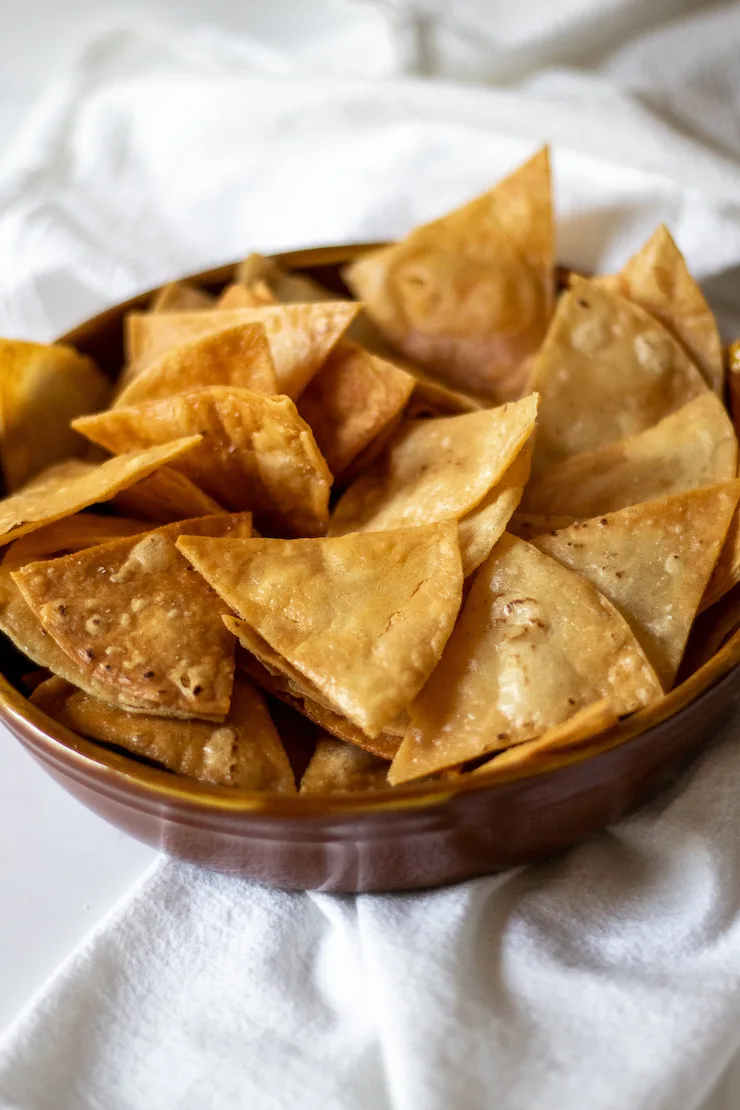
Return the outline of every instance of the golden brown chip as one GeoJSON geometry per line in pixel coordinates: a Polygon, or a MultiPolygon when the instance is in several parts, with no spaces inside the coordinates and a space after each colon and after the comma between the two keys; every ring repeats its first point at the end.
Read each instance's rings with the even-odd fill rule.
{"type": "Polygon", "coordinates": [[[537,410],[537,396],[532,396],[497,408],[459,416],[404,424],[383,456],[345,492],[335,508],[330,524],[329,535],[375,531],[460,518],[478,506],[501,479],[533,432],[537,410]]]}
{"type": "Polygon", "coordinates": [[[672,686],[695,614],[720,552],[740,494],[740,479],[726,484],[681,493],[665,499],[643,503],[573,525],[554,534],[543,535],[533,540],[534,546],[592,582],[614,604],[627,621],[667,691],[672,686]]]}
{"type": "Polygon", "coordinates": [[[226,627],[238,638],[243,651],[237,652],[237,663],[254,682],[329,733],[389,761],[395,755],[408,722],[406,714],[401,714],[372,739],[354,724],[333,710],[319,690],[267,644],[265,640],[243,620],[226,614],[223,618],[226,627]],[[403,719],[403,727],[398,726],[403,719]]]}
{"type": "Polygon", "coordinates": [[[223,724],[216,726],[205,721],[164,720],[160,717],[131,713],[89,695],[58,678],[52,678],[37,688],[29,700],[57,722],[89,738],[118,746],[158,763],[179,774],[211,784],[278,793],[295,794],[294,779],[284,748],[260,693],[244,679],[235,680],[231,708],[223,724]]]}
{"type": "Polygon", "coordinates": [[[333,475],[338,479],[363,449],[373,442],[388,424],[400,415],[414,387],[414,379],[391,363],[369,354],[355,344],[343,340],[332,352],[322,368],[309,384],[298,403],[298,412],[312,429],[318,445],[333,475]]]}
{"type": "Polygon", "coordinates": [[[573,523],[573,518],[569,516],[554,516],[530,514],[517,511],[512,515],[507,526],[507,531],[518,538],[531,542],[533,538],[546,533],[553,532],[566,527],[573,523]]]}
{"type": "Polygon", "coordinates": [[[214,297],[203,289],[187,282],[175,281],[164,286],[155,294],[148,310],[155,313],[170,312],[186,312],[212,308],[214,304],[214,297]]]}
{"type": "Polygon", "coordinates": [[[146,524],[109,516],[103,517],[88,513],[81,513],[53,523],[28,534],[6,548],[0,567],[0,630],[7,635],[19,650],[39,665],[60,675],[75,685],[82,685],[92,693],[100,695],[104,692],[96,686],[87,684],[83,670],[75,666],[68,656],[44,630],[27,604],[11,576],[11,572],[31,562],[77,551],[124,536],[137,534],[146,530],[146,524]]]}
{"type": "Polygon", "coordinates": [[[113,500],[114,506],[121,511],[161,524],[224,512],[219,503],[201,490],[184,474],[169,467],[162,467],[146,478],[119,494],[113,500]]]}
{"type": "Polygon", "coordinates": [[[699,607],[700,612],[705,610],[714,604],[728,592],[740,581],[740,510],[736,510],[730,523],[721,552],[706,588],[699,607]]]}
{"type": "Polygon", "coordinates": [[[143,447],[163,442],[196,430],[203,433],[202,443],[173,465],[204,491],[231,510],[251,509],[259,531],[315,536],[324,531],[328,517],[328,501],[331,476],[309,427],[299,416],[293,402],[286,397],[269,397],[249,391],[215,387],[133,406],[120,408],[81,419],[74,424],[91,441],[115,453],[133,445],[143,447]]]}
{"type": "Polygon", "coordinates": [[[199,338],[240,325],[258,323],[264,326],[272,354],[280,392],[296,400],[360,310],[358,305],[347,301],[324,303],[268,306],[206,312],[149,314],[132,312],[127,319],[129,342],[140,351],[139,359],[124,372],[121,383],[125,387],[152,361],[172,348],[199,338]]]}
{"type": "Polygon", "coordinates": [[[0,546],[45,525],[73,514],[93,504],[110,500],[118,493],[144,478],[166,463],[173,463],[202,442],[201,435],[191,435],[180,438],[171,437],[167,440],[143,450],[132,451],[94,466],[81,460],[74,459],[54,464],[16,493],[0,501],[0,546]]]}
{"type": "Polygon", "coordinates": [[[416,228],[403,241],[363,255],[346,269],[345,278],[369,316],[390,342],[412,359],[455,388],[499,402],[522,396],[528,361],[542,341],[552,309],[554,289],[554,241],[549,157],[546,148],[494,188],[466,205],[433,222],[416,228]]]}
{"type": "Polygon", "coordinates": [[[387,781],[388,761],[324,734],[318,738],[315,751],[301,780],[300,794],[342,793],[385,790],[391,788],[387,781]]]}
{"type": "Polygon", "coordinates": [[[504,532],[513,513],[520,501],[530,473],[533,444],[531,438],[519,452],[500,480],[476,507],[459,520],[459,539],[464,574],[466,578],[476,570],[489,555],[494,545],[504,532]]]}
{"type": "Polygon", "coordinates": [[[274,259],[253,252],[236,269],[236,283],[252,292],[257,292],[264,296],[263,290],[267,290],[268,294],[281,303],[309,303],[336,300],[336,295],[313,278],[304,273],[287,271],[274,259]]]}
{"type": "Polygon", "coordinates": [[[740,584],[734,587],[698,615],[693,625],[679,671],[677,682],[683,681],[711,659],[740,629],[740,584]]]}
{"type": "Polygon", "coordinates": [[[117,395],[116,406],[130,405],[163,398],[178,393],[219,385],[250,389],[259,393],[274,394],[278,392],[277,379],[270,349],[264,327],[260,324],[243,324],[202,337],[169,350],[154,360],[124,388],[117,395]]]}
{"type": "Polygon", "coordinates": [[[96,410],[105,404],[111,391],[110,383],[91,360],[65,344],[46,345],[18,340],[0,339],[0,461],[7,491],[13,493],[50,465],[79,453],[84,446],[80,436],[68,426],[71,418],[96,410]]]}
{"type": "Polygon", "coordinates": [[[591,748],[603,740],[603,733],[617,725],[618,718],[608,699],[602,699],[582,709],[572,717],[550,729],[541,737],[512,746],[476,768],[472,773],[485,774],[490,781],[508,781],[551,770],[580,757],[591,748]]]}
{"type": "Polygon", "coordinates": [[[328,539],[283,541],[277,540],[222,541],[183,537],[179,542],[180,549],[233,610],[263,637],[269,645],[317,688],[336,711],[374,737],[405,708],[431,672],[452,629],[460,605],[462,589],[462,570],[455,523],[328,539]]]}
{"type": "Polygon", "coordinates": [[[535,363],[531,385],[541,393],[537,440],[533,465],[536,476],[564,458],[640,433],[709,389],[701,374],[671,334],[644,310],[594,283],[574,277],[571,289],[562,295],[551,326],[535,363]]]}
{"type": "Polygon", "coordinates": [[[699,286],[690,274],[685,260],[665,225],[661,225],[642,248],[627,263],[619,274],[599,280],[648,312],[662,323],[678,340],[701,371],[711,388],[721,397],[724,389],[724,369],[721,342],[715,318],[699,286]]]}
{"type": "Polygon", "coordinates": [[[647,430],[630,437],[573,456],[550,468],[535,482],[530,483],[521,502],[525,513],[569,516],[583,519],[688,490],[731,480],[737,473],[737,441],[732,424],[723,405],[713,393],[707,391],[647,430]]]}
{"type": "Polygon", "coordinates": [[[139,536],[121,539],[49,561],[29,563],[11,576],[44,629],[68,655],[104,691],[108,702],[178,717],[223,718],[228,711],[233,681],[235,641],[220,619],[225,607],[177,551],[176,540],[182,534],[246,536],[252,531],[249,514],[221,515],[172,524],[139,536]]]}
{"type": "Polygon", "coordinates": [[[740,340],[730,345],[728,352],[728,377],[730,406],[734,425],[736,432],[740,429],[740,340]]]}
{"type": "Polygon", "coordinates": [[[231,309],[257,307],[269,304],[279,303],[277,298],[273,295],[265,282],[261,280],[249,286],[236,282],[227,286],[220,295],[217,303],[217,307],[224,310],[231,309]]]}
{"type": "Polygon", "coordinates": [[[416,368],[407,366],[403,367],[415,378],[414,390],[405,411],[406,419],[417,419],[462,414],[477,411],[484,407],[480,401],[473,397],[452,389],[416,368]]]}
{"type": "Polygon", "coordinates": [[[627,713],[663,695],[660,683],[625,620],[591,583],[523,541],[505,534],[478,572],[441,661],[410,708],[411,724],[388,774],[392,784],[408,781],[538,736],[599,698],[608,698],[618,715],[627,713]]]}

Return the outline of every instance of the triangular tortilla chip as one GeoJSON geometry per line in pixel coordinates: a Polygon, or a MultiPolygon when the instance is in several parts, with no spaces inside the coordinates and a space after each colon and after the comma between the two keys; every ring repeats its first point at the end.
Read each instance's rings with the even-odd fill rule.
{"type": "Polygon", "coordinates": [[[147,364],[174,347],[229,328],[250,323],[261,323],[265,329],[273,358],[280,392],[296,399],[317,371],[361,308],[348,300],[323,303],[269,306],[206,312],[148,314],[131,312],[127,318],[128,342],[140,351],[139,359],[129,367],[122,377],[121,384],[125,386],[144,369],[147,364]]]}
{"type": "Polygon", "coordinates": [[[452,389],[415,368],[410,368],[407,363],[404,367],[415,379],[414,390],[405,411],[406,419],[419,419],[462,414],[477,411],[485,407],[481,401],[471,396],[452,389]]]}
{"type": "MultiPolygon", "coordinates": [[[[6,548],[0,567],[0,629],[22,653],[42,667],[47,668],[76,685],[85,684],[85,675],[45,631],[27,604],[11,576],[12,572],[31,562],[77,551],[118,538],[143,532],[147,526],[140,522],[109,516],[99,516],[89,513],[81,513],[53,523],[28,534],[6,548]]],[[[89,692],[101,694],[101,690],[96,687],[89,692]]]]}
{"type": "Polygon", "coordinates": [[[236,282],[229,285],[223,290],[218,299],[217,307],[222,310],[258,307],[266,305],[279,303],[278,299],[273,295],[264,281],[259,281],[250,286],[236,282]]]}
{"type": "Polygon", "coordinates": [[[275,540],[221,541],[184,537],[179,541],[180,549],[233,610],[321,692],[337,712],[344,715],[370,736],[377,735],[410,701],[431,672],[452,629],[461,602],[462,574],[456,524],[447,524],[331,539],[283,541],[275,540]]]}
{"type": "Polygon", "coordinates": [[[71,659],[106,690],[106,700],[115,704],[167,712],[170,716],[223,718],[228,711],[233,680],[235,641],[220,619],[225,607],[177,551],[176,540],[181,534],[246,536],[251,532],[250,514],[220,515],[172,524],[137,537],[122,539],[50,561],[30,563],[12,576],[38,620],[71,659]]]}
{"type": "Polygon", "coordinates": [[[0,546],[45,525],[73,514],[93,504],[110,500],[118,493],[139,481],[166,463],[173,463],[202,442],[200,434],[170,439],[143,450],[131,451],[92,467],[84,461],[72,459],[53,465],[16,493],[0,501],[0,546]]]}
{"type": "Polygon", "coordinates": [[[546,148],[505,180],[475,200],[437,220],[416,228],[401,242],[363,255],[345,270],[345,279],[379,329],[400,351],[455,388],[499,402],[522,395],[529,359],[541,344],[552,309],[554,290],[554,243],[549,159],[546,148]]]}
{"type": "Polygon", "coordinates": [[[250,389],[255,392],[273,394],[279,392],[274,364],[264,327],[260,324],[242,324],[197,339],[174,348],[154,360],[117,395],[115,406],[137,404],[196,389],[219,385],[250,389]]]}
{"type": "Polygon", "coordinates": [[[315,751],[301,779],[300,794],[325,794],[386,790],[391,787],[387,781],[388,762],[358,748],[325,734],[318,738],[315,751]]]}
{"type": "Polygon", "coordinates": [[[200,444],[173,465],[204,491],[231,510],[252,509],[259,531],[314,536],[324,531],[328,516],[328,501],[331,476],[309,427],[299,416],[293,402],[286,397],[270,397],[249,391],[215,387],[105,412],[76,421],[74,426],[93,442],[115,453],[133,445],[144,447],[196,431],[205,433],[200,444]]]}
{"type": "Polygon", "coordinates": [[[730,407],[736,433],[740,427],[740,341],[736,341],[729,346],[727,358],[730,407]]]}
{"type": "Polygon", "coordinates": [[[533,514],[565,515],[583,519],[688,490],[731,480],[737,473],[738,446],[733,426],[721,401],[708,390],[648,430],[638,434],[574,456],[548,469],[537,481],[529,484],[522,502],[523,511],[533,514]]]}
{"type": "Polygon", "coordinates": [[[466,578],[476,570],[489,555],[494,545],[504,532],[513,513],[520,501],[530,473],[533,444],[531,439],[519,452],[500,480],[474,509],[459,520],[459,540],[464,574],[466,578]]]}
{"type": "Polygon", "coordinates": [[[401,714],[374,737],[370,738],[354,724],[328,707],[320,691],[277,653],[243,620],[226,614],[223,619],[228,629],[239,639],[240,647],[237,651],[237,665],[259,686],[332,735],[388,761],[392,759],[398,749],[403,733],[408,725],[407,715],[401,714]],[[403,720],[403,727],[398,726],[403,720]]]}
{"type": "Polygon", "coordinates": [[[507,531],[518,538],[531,542],[534,537],[567,527],[574,522],[572,517],[568,515],[551,516],[547,515],[532,514],[516,511],[508,522],[507,531]]]}
{"type": "Polygon", "coordinates": [[[700,613],[714,604],[734,587],[740,580],[740,509],[737,509],[732,518],[721,552],[706,588],[699,607],[700,613]]]}
{"type": "Polygon", "coordinates": [[[122,512],[161,524],[165,524],[201,516],[214,515],[224,511],[217,501],[202,491],[185,475],[169,467],[162,467],[147,478],[119,494],[113,500],[114,506],[122,512]]]}
{"type": "Polygon", "coordinates": [[[740,631],[740,585],[739,583],[698,615],[693,625],[677,677],[679,683],[685,680],[708,661],[740,631]]]}
{"type": "Polygon", "coordinates": [[[287,271],[274,259],[253,252],[236,268],[236,284],[242,288],[263,295],[265,290],[279,303],[311,303],[337,300],[336,295],[307,274],[287,271]]]}
{"type": "Polygon", "coordinates": [[[496,408],[459,416],[404,424],[383,456],[345,492],[335,508],[330,524],[329,535],[374,531],[459,518],[478,506],[503,476],[532,433],[537,413],[537,396],[532,395],[520,401],[496,408]]]}
{"type": "Polygon", "coordinates": [[[624,297],[643,308],[662,323],[678,340],[701,371],[710,387],[721,397],[724,389],[724,370],[721,340],[715,318],[699,286],[689,272],[686,261],[665,225],[661,225],[642,248],[628,261],[619,274],[598,280],[619,292],[624,297]]]}
{"type": "Polygon", "coordinates": [[[369,354],[355,344],[343,340],[332,352],[322,368],[309,384],[298,403],[298,412],[312,429],[318,445],[333,475],[338,478],[363,449],[377,437],[389,423],[399,416],[414,388],[414,379],[391,363],[369,354]]]}
{"type": "Polygon", "coordinates": [[[485,774],[490,781],[510,781],[554,769],[583,756],[591,748],[603,741],[603,734],[617,724],[618,718],[608,699],[602,699],[582,709],[572,717],[550,729],[539,738],[514,745],[474,769],[473,774],[485,774]]]}
{"type": "Polygon", "coordinates": [[[99,409],[106,403],[111,391],[111,384],[91,360],[65,344],[46,345],[18,340],[0,339],[0,459],[7,492],[13,493],[51,464],[79,453],[84,446],[80,436],[68,426],[72,418],[99,409]]]}
{"type": "Polygon", "coordinates": [[[94,740],[116,745],[160,764],[174,772],[209,784],[288,794],[295,794],[295,782],[284,748],[260,693],[244,679],[235,680],[231,708],[223,724],[215,726],[204,721],[178,721],[131,713],[93,697],[57,678],[52,678],[38,687],[31,696],[32,703],[64,726],[94,740]]]}
{"type": "Polygon", "coordinates": [[[538,475],[566,457],[642,432],[708,389],[702,375],[670,333],[641,308],[592,282],[574,278],[571,289],[562,295],[551,326],[535,363],[531,386],[541,394],[536,447],[533,468],[538,475]]]}
{"type": "Polygon", "coordinates": [[[231,615],[224,615],[223,619],[226,626],[239,641],[237,663],[254,682],[320,727],[335,736],[388,760],[392,759],[408,724],[408,716],[404,713],[400,714],[374,737],[370,738],[363,731],[332,708],[321,691],[268,644],[247,622],[231,615]]]}
{"type": "Polygon", "coordinates": [[[660,683],[625,620],[592,584],[523,541],[505,534],[478,572],[453,633],[436,670],[410,708],[411,724],[391,767],[388,780],[394,784],[411,780],[538,736],[599,698],[608,698],[617,713],[625,714],[663,695],[660,683]]]}
{"type": "Polygon", "coordinates": [[[154,296],[148,310],[155,313],[170,312],[186,312],[212,308],[215,302],[215,298],[203,289],[188,282],[176,281],[163,286],[154,296]]]}
{"type": "Polygon", "coordinates": [[[719,555],[740,494],[740,480],[720,485],[682,493],[657,501],[643,503],[573,525],[554,534],[540,536],[532,541],[537,548],[591,581],[617,608],[629,624],[667,691],[673,683],[697,609],[719,555]]]}

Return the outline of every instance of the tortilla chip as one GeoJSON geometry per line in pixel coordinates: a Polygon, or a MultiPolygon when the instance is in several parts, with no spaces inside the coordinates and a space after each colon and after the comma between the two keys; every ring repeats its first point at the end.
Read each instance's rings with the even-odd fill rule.
{"type": "Polygon", "coordinates": [[[740,479],[725,484],[686,492],[656,501],[642,503],[596,518],[577,523],[561,531],[533,539],[534,546],[589,580],[610,600],[627,621],[666,690],[671,689],[697,609],[718,558],[740,494],[740,479]]]}
{"type": "Polygon", "coordinates": [[[542,737],[514,745],[474,769],[473,774],[485,774],[490,781],[509,781],[555,769],[577,757],[581,757],[596,741],[601,742],[605,732],[618,724],[618,718],[608,699],[602,699],[582,709],[572,717],[550,729],[542,737]]]}
{"type": "Polygon", "coordinates": [[[700,613],[714,604],[728,592],[740,581],[740,508],[733,516],[720,554],[704,593],[699,608],[700,613]]]}
{"type": "Polygon", "coordinates": [[[740,629],[740,585],[735,585],[732,589],[698,615],[693,625],[679,671],[677,681],[682,682],[711,659],[740,629]]]}
{"type": "Polygon", "coordinates": [[[0,339],[0,462],[7,492],[16,491],[50,465],[80,452],[84,445],[79,435],[68,426],[72,418],[98,409],[106,403],[111,390],[111,384],[91,360],[65,344],[46,345],[18,340],[0,339]]]}
{"type": "Polygon", "coordinates": [[[531,514],[555,514],[583,519],[688,490],[731,480],[737,473],[738,444],[732,424],[722,403],[713,393],[707,391],[647,430],[630,437],[571,457],[547,470],[537,482],[529,483],[521,507],[531,514]]]}
{"type": "Polygon", "coordinates": [[[591,583],[523,541],[504,534],[478,573],[438,667],[410,707],[411,725],[390,768],[389,781],[396,785],[541,735],[599,698],[608,698],[618,715],[627,713],[663,695],[660,683],[624,619],[591,583]]]}
{"type": "Polygon", "coordinates": [[[521,401],[496,408],[454,417],[404,424],[383,456],[349,488],[336,505],[330,524],[329,535],[342,535],[352,532],[373,532],[394,528],[461,518],[479,505],[501,479],[532,433],[537,413],[537,396],[531,395],[521,401]]]}
{"type": "Polygon", "coordinates": [[[740,428],[740,341],[736,341],[728,348],[728,377],[730,405],[733,420],[736,431],[740,428]]]}
{"type": "Polygon", "coordinates": [[[277,260],[253,252],[236,268],[236,282],[252,291],[264,288],[280,303],[311,303],[336,300],[337,296],[306,273],[286,271],[277,260]]]}
{"type": "Polygon", "coordinates": [[[188,282],[176,281],[167,284],[159,289],[152,299],[149,309],[152,313],[175,312],[186,312],[212,308],[216,299],[203,289],[188,282]]]}
{"type": "Polygon", "coordinates": [[[259,686],[329,733],[389,761],[397,750],[409,719],[402,714],[371,739],[360,729],[331,708],[320,691],[267,644],[265,640],[243,620],[229,615],[223,615],[225,625],[238,639],[237,664],[259,686]]]}
{"type": "Polygon", "coordinates": [[[327,735],[319,736],[315,751],[301,780],[300,794],[323,794],[386,790],[390,788],[387,778],[389,762],[327,735]]]}
{"type": "Polygon", "coordinates": [[[53,560],[31,563],[13,573],[13,580],[44,629],[82,670],[104,690],[106,700],[114,704],[159,712],[169,716],[223,718],[228,711],[233,681],[235,640],[220,620],[225,607],[176,550],[176,540],[182,534],[246,536],[252,531],[249,513],[232,516],[220,515],[172,524],[139,536],[121,539],[53,560]]]}
{"type": "MultiPolygon", "coordinates": [[[[138,534],[146,530],[146,524],[110,516],[103,517],[88,513],[82,513],[55,522],[26,535],[5,549],[0,569],[0,629],[22,653],[42,667],[47,668],[76,685],[85,684],[84,674],[44,630],[27,604],[11,576],[12,572],[31,562],[77,551],[124,536],[138,534]]],[[[101,694],[100,689],[96,687],[89,692],[101,694]]]]}
{"type": "Polygon", "coordinates": [[[400,415],[414,387],[414,378],[392,364],[367,353],[357,345],[344,340],[332,352],[322,368],[309,384],[298,404],[298,412],[312,429],[318,445],[334,477],[339,477],[362,450],[372,443],[388,424],[400,415]]]}
{"type": "Polygon", "coordinates": [[[211,334],[174,348],[153,361],[118,394],[115,402],[116,406],[130,405],[163,398],[175,394],[216,385],[244,388],[260,393],[273,394],[278,392],[277,377],[264,327],[260,324],[244,324],[211,334]]]}
{"type": "Polygon", "coordinates": [[[185,475],[169,467],[162,467],[147,478],[119,494],[113,500],[113,505],[121,511],[160,524],[164,524],[195,517],[214,515],[225,511],[213,498],[203,492],[185,475]]]}
{"type": "Polygon", "coordinates": [[[344,470],[339,478],[335,480],[333,489],[334,493],[349,486],[366,472],[387,449],[397,433],[403,421],[404,413],[400,412],[391,420],[387,424],[375,438],[361,450],[344,470]]]}
{"type": "Polygon", "coordinates": [[[324,531],[328,517],[328,501],[331,476],[311,432],[288,397],[270,397],[244,390],[213,387],[135,406],[125,407],[83,418],[74,424],[88,439],[114,452],[133,446],[150,446],[196,430],[204,433],[200,444],[173,465],[218,502],[233,510],[252,509],[259,531],[315,536],[324,531]]]}
{"type": "Polygon", "coordinates": [[[16,493],[0,501],[0,546],[45,525],[73,514],[93,504],[110,500],[118,493],[141,480],[164,464],[174,462],[199,444],[202,438],[199,434],[179,438],[173,438],[144,450],[132,451],[97,465],[74,459],[53,465],[16,493]]]}
{"type": "Polygon", "coordinates": [[[278,381],[279,392],[296,399],[323,363],[361,308],[348,300],[316,304],[279,305],[207,312],[148,314],[131,312],[127,318],[127,329],[131,343],[140,350],[140,357],[123,374],[121,384],[125,386],[144,369],[146,365],[172,348],[199,338],[240,325],[259,323],[264,326],[272,354],[278,381]]]}
{"type": "Polygon", "coordinates": [[[690,274],[685,259],[665,225],[661,225],[642,248],[627,263],[617,276],[599,280],[658,319],[678,341],[701,371],[709,386],[721,397],[724,391],[724,370],[721,340],[715,318],[699,286],[690,274]]]}
{"type": "Polygon", "coordinates": [[[517,511],[513,514],[508,523],[507,531],[518,538],[531,542],[533,538],[543,534],[557,531],[568,526],[574,522],[572,516],[557,516],[530,514],[517,511]]]}
{"type": "Polygon", "coordinates": [[[257,307],[279,303],[264,281],[258,281],[251,287],[238,283],[232,283],[224,289],[218,299],[217,307],[224,310],[257,307]]]}
{"type": "Polygon", "coordinates": [[[294,778],[284,748],[260,693],[244,679],[236,679],[230,711],[223,724],[216,727],[205,721],[164,720],[160,717],[131,713],[93,697],[57,678],[52,678],[38,687],[31,697],[32,703],[64,726],[92,739],[115,745],[160,764],[174,772],[210,784],[289,794],[295,794],[294,778]]]}
{"type": "Polygon", "coordinates": [[[571,289],[561,297],[551,326],[534,366],[531,387],[541,393],[536,450],[533,465],[537,476],[560,460],[582,451],[591,450],[646,430],[708,389],[705,380],[675,339],[644,310],[593,282],[574,277],[571,289]]]}
{"type": "Polygon", "coordinates": [[[480,401],[466,394],[452,389],[415,368],[407,368],[415,379],[414,390],[405,411],[406,419],[419,419],[462,414],[477,411],[484,407],[480,401]]]}
{"type": "Polygon", "coordinates": [[[364,254],[344,271],[345,279],[385,337],[410,358],[453,387],[498,402],[522,396],[528,361],[541,344],[552,310],[554,291],[554,240],[549,156],[546,148],[505,180],[468,204],[431,223],[416,228],[401,242],[364,254]]]}
{"type": "Polygon", "coordinates": [[[459,520],[459,537],[464,577],[468,577],[485,561],[495,544],[504,532],[513,513],[520,501],[530,473],[533,443],[531,438],[520,451],[501,479],[474,509],[459,520]]]}
{"type": "Polygon", "coordinates": [[[284,541],[265,539],[231,542],[183,537],[179,542],[180,549],[234,611],[261,635],[269,645],[317,688],[336,711],[345,716],[370,736],[375,736],[405,708],[431,672],[452,629],[461,602],[462,572],[456,524],[446,524],[330,539],[284,541]]]}

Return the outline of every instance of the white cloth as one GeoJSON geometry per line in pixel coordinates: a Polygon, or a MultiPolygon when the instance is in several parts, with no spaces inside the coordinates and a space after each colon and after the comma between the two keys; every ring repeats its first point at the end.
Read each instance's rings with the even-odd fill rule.
{"type": "MultiPolygon", "coordinates": [[[[164,860],[43,989],[0,1044],[0,1106],[5,1110],[251,1107],[338,1110],[479,1110],[696,1110],[737,1051],[740,986],[739,749],[729,734],[682,783],[636,815],[558,861],[428,894],[350,897],[276,892],[164,860]]],[[[740,4],[656,26],[690,3],[576,0],[556,4],[525,0],[513,5],[418,3],[414,22],[406,5],[343,3],[357,17],[355,34],[343,17],[342,50],[326,40],[289,59],[211,30],[177,36],[149,26],[111,28],[92,39],[72,73],[43,100],[0,170],[0,332],[44,338],[143,287],[247,252],[391,236],[484,188],[547,139],[554,144],[561,260],[582,267],[616,267],[664,219],[670,224],[693,267],[732,314],[731,284],[718,276],[740,265],[740,80],[735,61],[740,4]],[[469,83],[428,82],[392,73],[411,63],[469,83]]],[[[740,1100],[726,1087],[727,1108],[740,1100]]]]}

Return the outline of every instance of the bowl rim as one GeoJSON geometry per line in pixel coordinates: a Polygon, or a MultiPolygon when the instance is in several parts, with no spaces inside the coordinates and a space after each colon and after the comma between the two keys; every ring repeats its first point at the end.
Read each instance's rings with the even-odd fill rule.
{"type": "MultiPolygon", "coordinates": [[[[392,791],[285,795],[208,784],[141,763],[125,754],[78,735],[35,707],[0,671],[0,718],[16,735],[32,733],[30,744],[53,763],[74,769],[79,778],[104,774],[112,785],[135,786],[157,803],[180,803],[190,808],[231,813],[253,813],[276,818],[350,817],[371,812],[430,809],[459,796],[486,792],[494,797],[497,791],[534,780],[542,784],[571,766],[593,760],[627,744],[649,740],[650,733],[669,719],[677,718],[705,699],[740,667],[740,632],[739,628],[706,663],[658,700],[628,716],[603,733],[597,743],[562,754],[556,766],[538,771],[517,767],[493,780],[484,773],[427,783],[411,783],[394,787],[392,791]]],[[[382,242],[304,248],[268,256],[288,267],[301,268],[335,265],[380,247],[382,242]]],[[[92,336],[130,311],[145,305],[161,286],[154,287],[108,308],[75,326],[56,341],[74,344],[92,336]]],[[[237,263],[227,264],[171,279],[211,286],[223,285],[233,277],[237,263]]]]}

